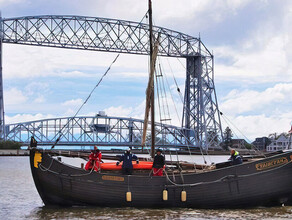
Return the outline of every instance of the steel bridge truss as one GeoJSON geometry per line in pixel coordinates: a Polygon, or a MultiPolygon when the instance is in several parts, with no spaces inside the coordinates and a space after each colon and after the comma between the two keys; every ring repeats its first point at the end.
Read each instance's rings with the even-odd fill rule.
{"type": "MultiPolygon", "coordinates": [[[[58,118],[6,125],[6,131],[7,139],[13,141],[21,142],[25,145],[29,145],[31,136],[34,136],[39,143],[39,145],[51,145],[60,136],[61,138],[57,145],[63,145],[90,146],[94,145],[105,146],[122,146],[141,147],[141,139],[143,131],[143,120],[139,120],[130,118],[122,118],[102,116],[98,116],[94,117],[58,118]]],[[[156,145],[159,147],[183,147],[185,148],[193,146],[188,146],[188,142],[185,137],[182,130],[178,127],[160,124],[156,124],[156,145]]],[[[148,139],[145,146],[150,145],[150,134],[148,139]]]]}
{"type": "MultiPolygon", "coordinates": [[[[120,20],[101,18],[78,16],[29,16],[23,17],[7,19],[2,19],[2,38],[4,43],[12,43],[43,46],[66,48],[125,53],[149,55],[149,29],[148,24],[120,20]]],[[[200,40],[196,38],[171,30],[159,27],[154,27],[153,30],[155,37],[160,33],[160,38],[159,55],[163,56],[182,57],[198,53],[200,40]]],[[[209,55],[208,49],[203,45],[202,54],[209,55]]]]}
{"type": "MultiPolygon", "coordinates": [[[[22,44],[29,45],[76,49],[111,52],[135,54],[148,55],[150,50],[149,43],[149,28],[148,24],[112,19],[78,16],[32,16],[2,19],[0,17],[0,61],[2,60],[2,43],[22,44]]],[[[184,135],[188,137],[190,145],[204,148],[217,147],[222,139],[222,132],[220,119],[214,84],[213,59],[212,55],[199,38],[192,37],[182,33],[164,28],[155,26],[153,30],[155,38],[160,34],[160,42],[158,52],[159,56],[180,57],[186,58],[187,64],[185,97],[182,126],[184,135]]],[[[4,118],[3,91],[2,80],[2,62],[0,62],[0,133],[3,140],[4,138],[16,140],[23,133],[20,129],[32,129],[37,132],[34,122],[27,123],[21,123],[17,125],[9,125],[6,133],[4,118]],[[15,134],[11,133],[13,130],[15,134]]],[[[101,144],[105,143],[103,138],[99,139],[89,139],[90,134],[84,134],[75,140],[75,135],[71,135],[72,140],[68,137],[67,142],[77,143],[80,138],[84,138],[95,143],[99,140],[101,144]]],[[[54,142],[54,136],[49,136],[45,133],[38,133],[39,140],[43,143],[48,143],[49,140],[54,142]]],[[[110,141],[112,140],[114,144],[120,142],[113,139],[113,133],[105,135],[108,145],[111,145],[110,141]]],[[[79,117],[75,124],[71,129],[75,132],[78,120],[83,121],[79,117]]],[[[52,121],[44,121],[37,122],[43,125],[52,121]]],[[[126,137],[122,134],[119,138],[126,137]]],[[[72,134],[69,130],[66,134],[72,134]]]]}

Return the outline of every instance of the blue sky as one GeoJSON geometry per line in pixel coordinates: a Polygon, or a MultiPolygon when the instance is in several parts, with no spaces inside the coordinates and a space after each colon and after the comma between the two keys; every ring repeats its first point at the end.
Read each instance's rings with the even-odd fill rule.
{"type": "MultiPolygon", "coordinates": [[[[209,50],[215,54],[215,82],[220,110],[251,140],[258,136],[264,136],[274,132],[283,132],[289,130],[289,125],[292,120],[291,104],[292,82],[292,1],[286,0],[260,0],[256,1],[248,0],[153,0],[153,11],[154,21],[156,25],[179,31],[194,36],[201,35],[202,40],[209,50]]],[[[112,53],[96,52],[4,44],[3,60],[4,92],[6,119],[8,123],[63,116],[72,116],[77,110],[116,55],[112,53]]],[[[148,76],[147,57],[122,54],[100,86],[81,112],[81,115],[93,115],[104,109],[108,115],[117,116],[143,117],[146,82],[148,76]]],[[[78,15],[113,18],[135,21],[140,21],[147,10],[147,1],[123,0],[98,0],[94,1],[68,0],[0,0],[0,7],[3,18],[18,17],[28,15],[78,15]]],[[[185,71],[178,60],[173,58],[162,58],[162,63],[169,81],[178,110],[181,111],[181,104],[175,91],[172,73],[176,76],[181,89],[183,89],[185,71]]],[[[180,121],[172,110],[173,124],[180,121]]],[[[237,135],[241,137],[240,132],[233,130],[237,135]]],[[[223,129],[227,126],[223,119],[223,129]]],[[[173,107],[171,100],[169,105],[173,107]]]]}

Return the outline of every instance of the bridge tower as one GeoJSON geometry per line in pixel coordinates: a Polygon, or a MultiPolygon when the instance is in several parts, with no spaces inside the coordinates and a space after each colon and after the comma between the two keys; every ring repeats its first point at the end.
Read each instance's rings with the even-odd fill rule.
{"type": "Polygon", "coordinates": [[[222,130],[215,88],[213,66],[213,55],[205,56],[201,53],[201,41],[199,38],[199,50],[197,54],[186,58],[186,74],[185,89],[184,102],[182,126],[185,130],[185,134],[190,142],[207,151],[210,148],[220,148],[220,142],[222,142],[222,130]]]}

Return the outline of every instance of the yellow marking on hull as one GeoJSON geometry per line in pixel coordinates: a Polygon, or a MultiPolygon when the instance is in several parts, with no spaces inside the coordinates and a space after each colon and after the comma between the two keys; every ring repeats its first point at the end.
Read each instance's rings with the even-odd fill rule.
{"type": "Polygon", "coordinates": [[[39,162],[42,162],[42,154],[38,152],[35,152],[34,159],[34,167],[39,168],[38,165],[39,162]]]}
{"type": "Polygon", "coordinates": [[[284,164],[288,163],[288,158],[284,157],[280,158],[277,159],[273,160],[272,160],[265,162],[256,164],[255,166],[257,170],[264,170],[279,166],[284,164]]]}
{"type": "Polygon", "coordinates": [[[111,176],[106,175],[102,176],[103,181],[104,180],[117,181],[124,181],[124,177],[115,176],[111,176]]]}

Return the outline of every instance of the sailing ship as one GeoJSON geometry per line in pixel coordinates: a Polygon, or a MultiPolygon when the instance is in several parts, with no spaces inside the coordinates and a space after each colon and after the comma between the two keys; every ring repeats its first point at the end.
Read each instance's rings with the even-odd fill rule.
{"type": "MultiPolygon", "coordinates": [[[[211,165],[193,165],[192,169],[185,170],[177,169],[169,174],[166,169],[163,176],[149,176],[149,169],[140,170],[132,175],[122,175],[119,170],[111,169],[103,169],[99,172],[85,170],[59,161],[55,156],[55,151],[38,149],[33,142],[30,151],[30,162],[32,175],[38,192],[46,206],[96,206],[119,207],[125,206],[132,207],[153,207],[157,208],[168,207],[219,208],[239,208],[259,206],[274,206],[292,203],[292,152],[279,152],[260,158],[251,158],[246,160],[241,164],[233,166],[228,162],[211,165]]],[[[154,84],[153,75],[155,67],[159,37],[153,43],[152,32],[152,18],[151,1],[149,0],[150,40],[150,73],[147,92],[142,148],[145,144],[145,140],[149,114],[151,110],[151,131],[152,136],[151,153],[153,159],[155,148],[154,100],[154,84]]],[[[113,164],[107,164],[109,168],[113,164]]]]}

